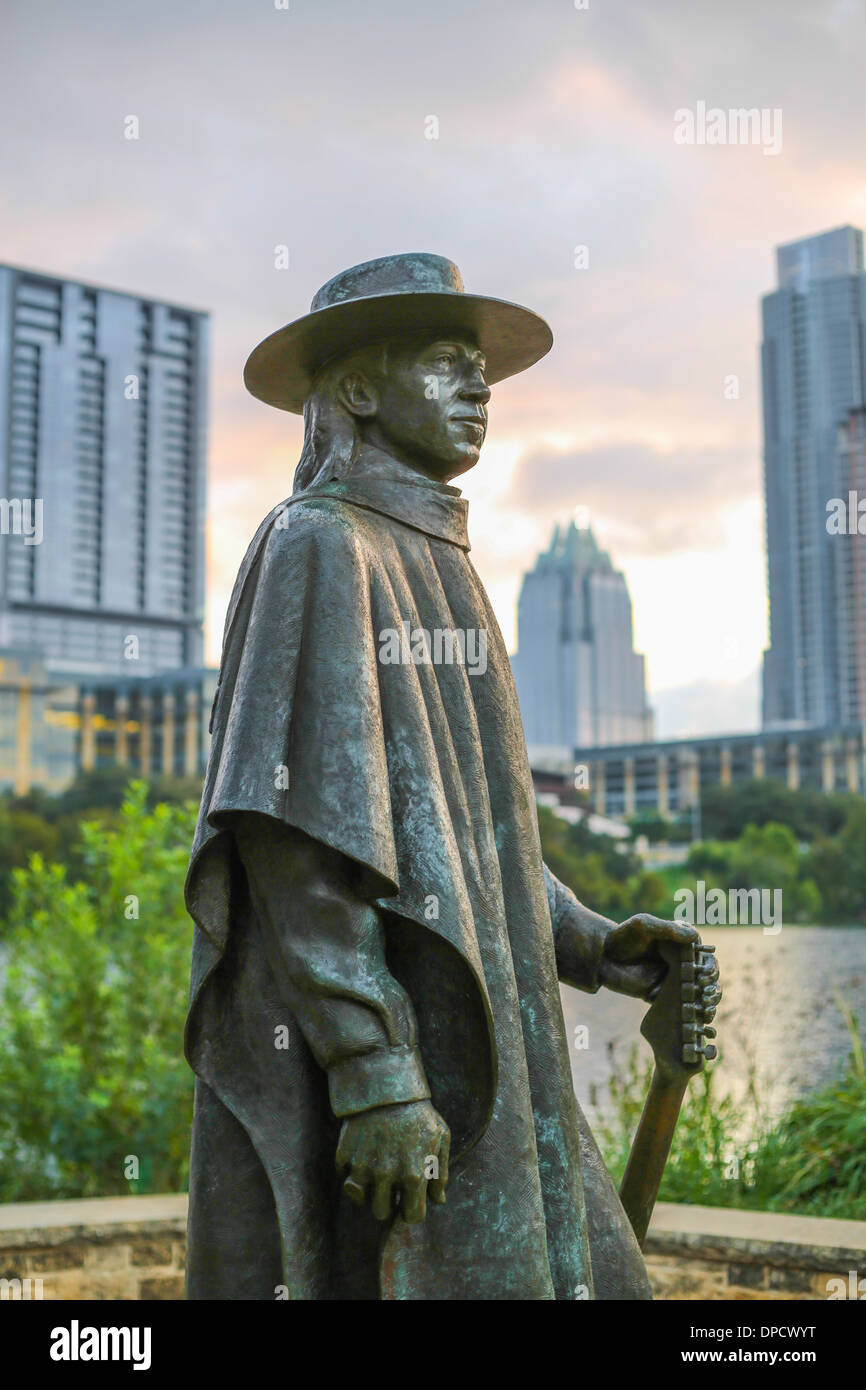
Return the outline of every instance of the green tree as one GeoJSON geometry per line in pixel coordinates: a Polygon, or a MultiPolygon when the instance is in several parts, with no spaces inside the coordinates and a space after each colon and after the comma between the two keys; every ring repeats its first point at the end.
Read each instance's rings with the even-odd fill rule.
{"type": "Polygon", "coordinates": [[[185,1185],[193,1080],[182,1053],[182,1032],[187,994],[191,925],[184,908],[182,890],[196,808],[159,805],[148,812],[146,785],[134,782],[129,789],[115,829],[95,823],[82,825],[83,874],[74,880],[65,867],[34,855],[29,867],[14,871],[6,975],[0,998],[0,1201],[181,1189],[185,1185]],[[130,1158],[138,1161],[138,1177],[129,1182],[130,1158]]]}
{"type": "Polygon", "coordinates": [[[595,834],[583,821],[573,824],[564,820],[547,807],[538,806],[538,815],[543,855],[548,867],[589,908],[615,920],[621,920],[635,912],[657,912],[669,904],[670,895],[661,875],[644,870],[640,859],[628,845],[622,849],[611,836],[595,834]]]}
{"type": "Polygon", "coordinates": [[[814,881],[821,898],[823,920],[840,923],[866,923],[866,803],[860,801],[852,810],[841,833],[834,838],[822,836],[811,846],[806,862],[806,871],[814,881]]]}
{"type": "Polygon", "coordinates": [[[725,787],[718,785],[706,788],[702,794],[701,813],[703,831],[709,839],[736,840],[745,825],[763,826],[770,822],[787,826],[792,829],[797,840],[809,842],[821,835],[833,837],[841,830],[853,808],[859,804],[860,798],[852,794],[828,794],[808,789],[791,790],[784,783],[771,779],[756,779],[725,787]]]}
{"type": "Polygon", "coordinates": [[[690,820],[671,820],[654,809],[640,811],[628,821],[633,840],[640,836],[645,836],[649,844],[666,843],[680,843],[690,840],[692,832],[690,820]]]}

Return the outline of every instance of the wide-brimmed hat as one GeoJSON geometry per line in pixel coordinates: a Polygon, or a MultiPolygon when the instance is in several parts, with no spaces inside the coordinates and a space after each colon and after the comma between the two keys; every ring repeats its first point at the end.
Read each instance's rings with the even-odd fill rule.
{"type": "Polygon", "coordinates": [[[553,340],[549,326],[539,315],[514,303],[465,293],[459,268],[444,257],[426,253],[407,253],[380,258],[348,269],[327,282],[313,297],[310,313],[271,334],[254,349],[245,365],[244,380],[249,391],[267,404],[301,414],[315,374],[327,361],[366,344],[428,330],[432,333],[470,331],[487,358],[486,379],[490,385],[526,369],[548,352],[553,340]]]}

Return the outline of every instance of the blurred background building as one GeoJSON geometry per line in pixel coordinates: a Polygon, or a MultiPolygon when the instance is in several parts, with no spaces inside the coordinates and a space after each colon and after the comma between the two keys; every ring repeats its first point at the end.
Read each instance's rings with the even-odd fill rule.
{"type": "Polygon", "coordinates": [[[624,575],[614,568],[609,555],[600,548],[590,527],[580,528],[573,521],[565,528],[556,525],[549,548],[538,555],[534,568],[524,576],[518,601],[517,651],[512,660],[526,738],[532,754],[570,754],[575,747],[647,741],[653,735],[653,717],[646,698],[645,657],[634,651],[631,601],[624,575]]]}
{"type": "Polygon", "coordinates": [[[862,231],[848,225],[777,248],[778,287],[762,300],[763,341],[762,352],[765,499],[771,636],[763,666],[763,726],[837,726],[863,717],[862,691],[866,682],[862,628],[865,592],[862,567],[851,562],[864,543],[860,536],[851,544],[827,532],[827,501],[838,496],[857,456],[857,423],[850,424],[840,446],[840,428],[866,405],[866,283],[862,231]]]}
{"type": "Polygon", "coordinates": [[[213,675],[203,667],[208,337],[208,316],[202,312],[10,266],[0,266],[0,788],[24,792],[33,784],[59,790],[81,771],[115,760],[147,775],[156,771],[192,775],[203,768],[213,675]]]}
{"type": "MultiPolygon", "coordinates": [[[[583,777],[566,779],[589,790],[589,803],[598,815],[629,819],[651,810],[671,819],[682,818],[699,807],[702,794],[710,787],[726,787],[749,781],[771,779],[793,790],[866,794],[866,730],[862,725],[846,728],[766,730],[760,732],[660,741],[646,744],[574,749],[574,764],[583,777]]],[[[533,769],[537,786],[544,782],[552,769],[533,769]]]]}

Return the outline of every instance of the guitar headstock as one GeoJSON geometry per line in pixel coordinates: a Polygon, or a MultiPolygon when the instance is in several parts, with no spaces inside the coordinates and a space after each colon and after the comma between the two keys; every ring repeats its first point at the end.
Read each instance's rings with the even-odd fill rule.
{"type": "Polygon", "coordinates": [[[667,974],[641,1025],[641,1032],[653,1049],[657,1067],[663,1072],[689,1077],[700,1071],[705,1060],[713,1060],[717,1055],[716,1047],[704,1039],[715,1037],[715,1030],[711,1025],[721,993],[716,983],[717,971],[714,957],[715,947],[697,943],[660,942],[659,949],[668,966],[667,974]]]}

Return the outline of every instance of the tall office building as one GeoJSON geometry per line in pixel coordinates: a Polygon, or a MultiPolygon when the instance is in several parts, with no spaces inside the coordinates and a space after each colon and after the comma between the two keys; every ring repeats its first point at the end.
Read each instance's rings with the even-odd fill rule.
{"type": "Polygon", "coordinates": [[[181,667],[200,667],[203,657],[206,377],[209,319],[198,311],[8,266],[0,268],[0,647],[39,654],[48,675],[142,677],[181,667]]]}
{"type": "Polygon", "coordinates": [[[538,556],[534,569],[524,576],[518,603],[518,650],[512,660],[527,742],[534,752],[560,749],[567,758],[578,745],[588,747],[644,741],[652,737],[652,714],[647,702],[644,657],[634,651],[631,602],[625,578],[613,565],[608,554],[600,549],[591,528],[579,529],[573,522],[564,530],[556,526],[549,548],[538,556]]]}
{"type": "Polygon", "coordinates": [[[763,666],[763,726],[839,726],[858,716],[850,699],[853,641],[844,613],[854,611],[840,588],[841,538],[827,533],[827,502],[839,494],[840,479],[856,455],[840,451],[838,429],[866,404],[866,285],[862,231],[847,226],[777,248],[778,287],[762,300],[763,335],[762,356],[766,519],[771,635],[763,666]]]}

